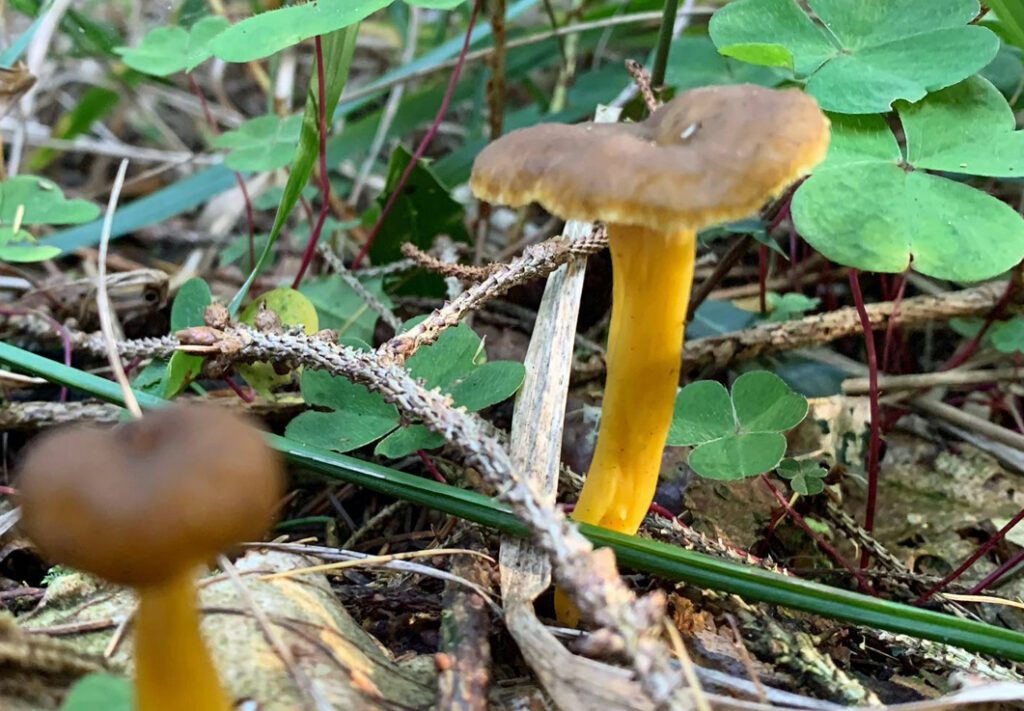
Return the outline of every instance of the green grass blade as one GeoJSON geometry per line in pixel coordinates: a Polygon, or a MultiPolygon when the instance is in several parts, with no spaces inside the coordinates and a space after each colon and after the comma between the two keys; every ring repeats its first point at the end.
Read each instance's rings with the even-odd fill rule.
{"type": "MultiPolygon", "coordinates": [[[[879,599],[722,560],[663,543],[624,535],[582,524],[581,531],[597,545],[611,547],[624,567],[738,595],[746,599],[767,602],[856,624],[942,642],[1015,661],[1024,661],[1024,634],[1002,628],[879,599]]],[[[407,474],[365,461],[300,444],[272,434],[269,442],[293,463],[329,478],[348,482],[491,527],[509,535],[524,536],[528,531],[505,505],[483,495],[407,474]]],[[[114,383],[4,343],[0,343],[0,363],[85,392],[112,403],[123,404],[119,387],[114,383]]],[[[143,408],[163,407],[167,401],[144,393],[135,393],[143,408]]]]}
{"type": "MultiPolygon", "coordinates": [[[[312,75],[303,117],[301,133],[284,191],[266,244],[250,274],[229,304],[229,313],[236,313],[256,278],[262,270],[273,252],[274,245],[287,219],[296,205],[312,173],[319,154],[320,137],[319,116],[318,76],[315,70],[312,75]]],[[[359,29],[358,22],[323,37],[322,44],[325,86],[325,107],[328,117],[332,116],[348,77],[359,29]]]]}

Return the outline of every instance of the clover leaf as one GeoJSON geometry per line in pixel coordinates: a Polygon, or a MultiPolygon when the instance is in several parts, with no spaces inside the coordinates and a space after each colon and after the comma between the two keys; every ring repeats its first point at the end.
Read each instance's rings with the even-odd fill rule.
{"type": "Polygon", "coordinates": [[[665,82],[679,92],[703,86],[750,83],[768,87],[777,86],[785,76],[775,69],[757,66],[721,55],[707,36],[683,36],[673,43],[666,70],[665,82]]]}
{"type": "MultiPolygon", "coordinates": [[[[286,434],[289,438],[340,452],[350,451],[384,437],[374,451],[379,457],[399,458],[418,450],[436,448],[444,443],[444,438],[417,424],[401,427],[401,420],[395,408],[385,402],[381,396],[343,378],[315,371],[305,371],[300,381],[305,402],[322,410],[301,413],[288,424],[286,434]]],[[[520,363],[508,361],[483,362],[482,340],[468,327],[463,324],[444,332],[435,343],[421,349],[406,362],[410,373],[428,388],[439,388],[450,396],[454,406],[476,411],[502,401],[514,394],[522,382],[526,370],[520,363]]],[[[348,339],[347,344],[368,349],[367,345],[348,339]]]]}
{"type": "Polygon", "coordinates": [[[84,676],[74,683],[60,707],[61,711],[130,711],[133,707],[133,689],[131,684],[126,678],[103,673],[92,673],[84,676]]]}
{"type": "Polygon", "coordinates": [[[56,184],[45,178],[26,175],[12,178],[0,182],[0,261],[13,262],[34,262],[54,258],[62,252],[58,247],[36,244],[36,237],[22,227],[28,225],[53,224],[74,224],[92,220],[99,216],[99,208],[88,201],[76,199],[68,200],[56,184]]]}
{"type": "Polygon", "coordinates": [[[224,162],[227,167],[237,171],[269,171],[288,165],[292,160],[302,127],[302,115],[298,114],[283,118],[270,114],[245,121],[236,129],[223,133],[212,142],[213,147],[231,149],[224,162]]]}
{"type": "MultiPolygon", "coordinates": [[[[379,316],[366,305],[361,296],[349,286],[337,274],[323,277],[305,280],[298,290],[311,301],[316,309],[320,327],[335,330],[340,337],[356,339],[367,342],[372,340],[375,327],[379,316]]],[[[383,277],[363,280],[363,286],[385,306],[390,307],[392,302],[383,290],[383,277]]]]}
{"type": "Polygon", "coordinates": [[[821,466],[816,461],[806,460],[785,459],[778,466],[777,471],[780,476],[788,480],[793,491],[805,496],[821,493],[825,489],[824,479],[828,474],[828,470],[821,466]]]}
{"type": "Polygon", "coordinates": [[[997,351],[1006,354],[1016,354],[1024,352],[1024,317],[1017,317],[1010,320],[994,324],[989,333],[989,338],[992,345],[997,351]]]}
{"type": "Polygon", "coordinates": [[[867,271],[899,273],[910,267],[928,276],[967,283],[993,277],[1016,265],[1024,254],[1024,221],[1011,206],[964,183],[924,171],[929,170],[998,177],[1024,175],[1024,135],[1013,130],[1013,116],[1003,97],[988,80],[975,77],[933,95],[914,105],[900,103],[896,106],[906,139],[906,159],[883,116],[832,116],[832,141],[827,159],[795,194],[791,210],[797,229],[815,249],[832,261],[867,271]]]}
{"type": "Polygon", "coordinates": [[[786,439],[782,433],[800,423],[809,409],[806,399],[791,390],[781,378],[767,371],[754,371],[742,375],[734,382],[731,395],[722,384],[712,380],[697,381],[683,388],[677,396],[673,420],[668,437],[668,445],[695,447],[689,456],[688,465],[702,477],[719,480],[735,480],[757,475],[774,469],[785,455],[786,439]]]}
{"type": "Polygon", "coordinates": [[[164,78],[182,71],[190,71],[208,59],[211,55],[210,45],[212,40],[229,26],[229,22],[221,16],[213,15],[200,19],[188,30],[181,27],[159,27],[147,33],[137,47],[119,47],[115,50],[129,67],[143,73],[164,78]]]}
{"type": "Polygon", "coordinates": [[[360,3],[349,0],[320,0],[316,2],[292,5],[260,13],[235,24],[218,35],[211,44],[212,53],[219,58],[229,62],[247,62],[257,60],[318,35],[325,35],[360,21],[377,11],[391,4],[392,0],[364,0],[360,3]]]}
{"type": "Polygon", "coordinates": [[[769,321],[779,322],[802,316],[807,312],[818,308],[821,300],[817,298],[811,298],[797,292],[792,292],[781,295],[774,292],[767,292],[767,301],[770,311],[769,321]]]}
{"type": "MultiPolygon", "coordinates": [[[[203,279],[196,277],[187,281],[180,287],[171,307],[170,328],[172,334],[186,328],[204,325],[206,308],[212,303],[212,296],[210,287],[203,279]]],[[[188,354],[177,350],[170,358],[164,383],[164,398],[172,398],[180,392],[201,373],[203,362],[202,356],[188,354]]]]}
{"type": "Polygon", "coordinates": [[[794,0],[736,0],[715,13],[709,27],[711,37],[721,54],[755,64],[790,68],[825,110],[850,114],[886,113],[896,100],[919,101],[929,92],[956,84],[984,68],[997,55],[999,38],[987,28],[970,24],[981,11],[976,0],[809,0],[808,4],[822,24],[815,23],[794,0]]]}

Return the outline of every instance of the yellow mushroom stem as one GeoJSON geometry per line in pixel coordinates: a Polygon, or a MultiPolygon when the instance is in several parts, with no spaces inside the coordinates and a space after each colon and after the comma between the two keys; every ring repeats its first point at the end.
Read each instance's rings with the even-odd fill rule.
{"type": "Polygon", "coordinates": [[[138,711],[231,711],[233,706],[221,685],[207,649],[200,634],[200,619],[192,573],[188,571],[165,583],[139,590],[139,606],[135,623],[136,698],[138,711]]]}
{"type": "Polygon", "coordinates": [[[609,225],[608,234],[613,263],[613,298],[607,355],[607,376],[596,450],[572,518],[628,534],[636,533],[653,499],[679,382],[684,331],[695,259],[696,237],[695,231],[661,232],[642,227],[609,225]]]}

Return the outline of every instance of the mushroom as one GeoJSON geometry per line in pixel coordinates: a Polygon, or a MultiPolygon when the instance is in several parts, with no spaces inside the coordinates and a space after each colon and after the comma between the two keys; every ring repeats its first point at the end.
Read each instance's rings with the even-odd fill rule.
{"type": "Polygon", "coordinates": [[[261,537],[273,520],[283,488],[283,469],[280,457],[267,446],[260,432],[241,417],[213,405],[170,406],[110,430],[83,427],[58,430],[39,437],[27,453],[20,470],[21,526],[48,559],[95,574],[113,583],[136,588],[139,599],[135,628],[136,707],[141,711],[227,711],[234,707],[222,688],[200,634],[194,578],[197,568],[237,542],[261,537]]]}
{"type": "Polygon", "coordinates": [[[621,532],[634,534],[652,503],[679,382],[684,330],[694,266],[697,230],[750,216],[825,158],[829,140],[829,122],[812,98],[798,90],[771,90],[749,84],[692,89],[661,107],[643,122],[628,124],[542,124],[509,133],[486,147],[476,158],[470,180],[473,193],[487,202],[517,207],[536,202],[561,219],[606,222],[613,265],[613,292],[607,356],[607,379],[596,450],[573,518],[621,532]]]}

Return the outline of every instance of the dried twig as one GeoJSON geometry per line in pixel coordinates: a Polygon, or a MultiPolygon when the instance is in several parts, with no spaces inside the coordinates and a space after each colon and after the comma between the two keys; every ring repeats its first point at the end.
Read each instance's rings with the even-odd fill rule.
{"type": "Polygon", "coordinates": [[[402,245],[401,250],[403,255],[422,268],[449,277],[453,277],[462,281],[475,283],[483,281],[505,265],[491,264],[477,266],[457,263],[441,259],[427,252],[422,250],[412,243],[407,242],[402,245]]]}
{"type": "Polygon", "coordinates": [[[625,63],[626,70],[634,81],[642,97],[648,112],[652,113],[659,107],[660,103],[656,97],[652,88],[651,81],[651,75],[640,63],[629,58],[625,63]]]}
{"type": "Polygon", "coordinates": [[[359,296],[369,309],[378,315],[396,333],[400,330],[402,321],[374,295],[366,287],[353,273],[348,270],[343,261],[327,244],[320,244],[318,250],[326,265],[333,271],[359,296]]]}
{"type": "Polygon", "coordinates": [[[412,355],[419,348],[434,342],[445,329],[459,323],[466,314],[518,285],[534,279],[547,276],[573,256],[583,256],[599,251],[607,246],[607,240],[603,230],[595,230],[588,238],[572,241],[559,237],[528,247],[520,257],[497,269],[488,277],[445,305],[442,309],[436,310],[426,319],[413,328],[397,336],[381,346],[377,351],[385,358],[400,362],[412,355]]]}
{"type": "Polygon", "coordinates": [[[665,600],[662,593],[638,599],[617,574],[613,553],[608,549],[594,550],[592,545],[556,506],[542,505],[528,484],[522,478],[488,424],[462,409],[452,409],[450,398],[438,390],[428,391],[397,364],[374,354],[335,344],[328,339],[296,332],[266,334],[240,325],[221,330],[205,327],[189,329],[178,334],[186,348],[191,342],[218,349],[223,356],[242,362],[267,361],[324,370],[362,384],[391,402],[406,416],[417,419],[460,451],[466,460],[529,527],[534,541],[552,560],[556,581],[572,598],[585,617],[617,636],[639,679],[656,706],[667,708],[678,702],[681,691],[679,673],[671,667],[665,648],[650,635],[664,614],[665,600]]]}

